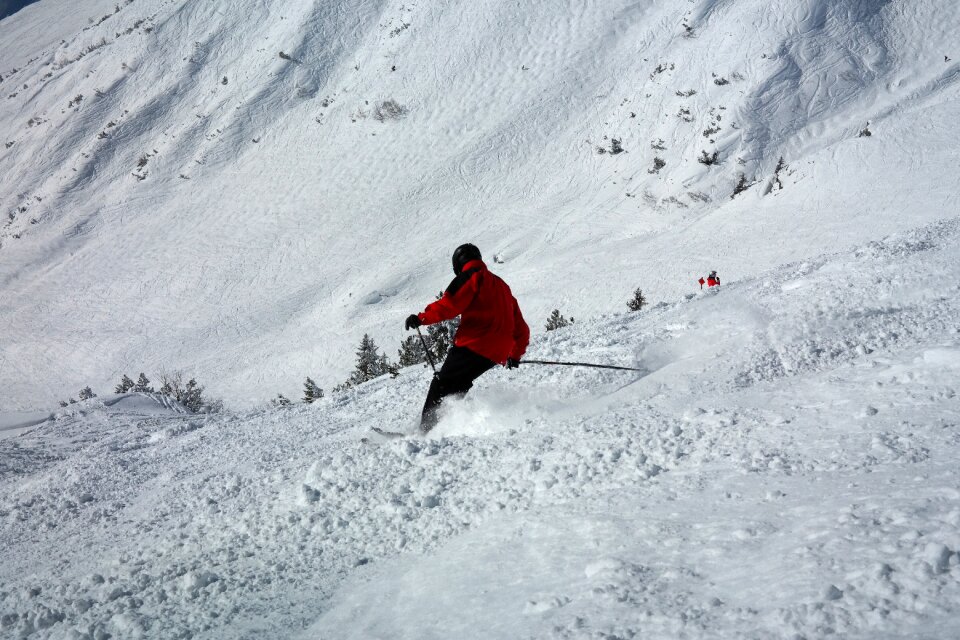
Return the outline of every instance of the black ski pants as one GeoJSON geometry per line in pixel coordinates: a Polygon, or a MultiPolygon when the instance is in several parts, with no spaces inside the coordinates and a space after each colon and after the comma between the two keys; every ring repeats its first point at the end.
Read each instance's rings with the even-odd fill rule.
{"type": "Polygon", "coordinates": [[[422,433],[426,433],[435,427],[439,419],[439,408],[443,398],[449,395],[463,397],[473,385],[474,380],[497,364],[465,347],[454,346],[448,352],[445,360],[440,370],[431,383],[423,409],[420,428],[422,433]]]}

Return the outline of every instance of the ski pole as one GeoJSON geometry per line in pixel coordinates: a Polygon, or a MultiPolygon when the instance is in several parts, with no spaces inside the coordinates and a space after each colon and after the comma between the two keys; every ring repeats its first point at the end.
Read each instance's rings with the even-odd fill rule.
{"type": "Polygon", "coordinates": [[[578,366],[594,368],[621,370],[643,372],[646,370],[636,368],[620,366],[596,364],[590,363],[553,361],[533,360],[521,360],[518,364],[562,365],[560,366],[578,366]]]}
{"type": "Polygon", "coordinates": [[[438,373],[430,351],[420,329],[419,325],[416,328],[422,344],[424,349],[425,354],[433,370],[435,379],[438,375],[438,373]]]}

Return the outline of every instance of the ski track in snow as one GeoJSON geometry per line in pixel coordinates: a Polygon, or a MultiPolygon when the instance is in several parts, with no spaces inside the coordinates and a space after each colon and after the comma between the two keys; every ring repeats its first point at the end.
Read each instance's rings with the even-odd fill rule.
{"type": "Polygon", "coordinates": [[[0,440],[0,555],[3,559],[0,634],[9,637],[358,638],[586,638],[643,636],[696,638],[951,637],[960,630],[960,491],[957,387],[960,383],[959,220],[954,218],[846,251],[791,265],[672,304],[584,321],[534,340],[531,357],[568,356],[645,367],[645,374],[531,366],[487,374],[463,402],[453,403],[432,437],[378,443],[366,425],[411,432],[430,375],[418,366],[311,405],[216,415],[177,415],[148,396],[133,395],[81,402],[19,437],[0,440]]]}

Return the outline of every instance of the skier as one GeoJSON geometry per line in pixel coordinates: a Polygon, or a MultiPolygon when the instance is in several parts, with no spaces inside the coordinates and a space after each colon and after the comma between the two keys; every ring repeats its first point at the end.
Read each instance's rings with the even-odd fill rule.
{"type": "Polygon", "coordinates": [[[455,250],[452,260],[455,276],[440,299],[428,305],[422,313],[409,315],[404,326],[408,330],[453,319],[460,314],[461,320],[454,341],[440,370],[431,383],[423,408],[420,428],[423,433],[429,432],[439,422],[438,409],[444,397],[450,395],[464,396],[479,376],[498,364],[515,369],[529,344],[529,329],[508,284],[488,270],[477,247],[471,244],[463,244],[455,250]]]}
{"type": "Polygon", "coordinates": [[[702,290],[704,283],[707,283],[708,288],[720,285],[720,281],[715,270],[710,273],[705,281],[702,276],[698,281],[702,290]]]}

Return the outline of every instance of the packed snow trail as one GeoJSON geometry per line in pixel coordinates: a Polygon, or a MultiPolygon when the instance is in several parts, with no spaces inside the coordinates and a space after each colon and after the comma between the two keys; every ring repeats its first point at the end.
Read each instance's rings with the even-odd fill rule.
{"type": "Polygon", "coordinates": [[[364,445],[369,426],[412,431],[430,373],[416,366],[311,405],[208,416],[178,415],[140,395],[78,404],[22,436],[0,441],[0,637],[98,637],[197,638],[586,638],[640,635],[689,638],[952,637],[960,619],[960,439],[960,333],[960,221],[954,218],[932,225],[642,311],[587,319],[535,339],[529,355],[645,366],[647,374],[551,367],[489,372],[462,403],[454,403],[431,437],[364,445]]]}

